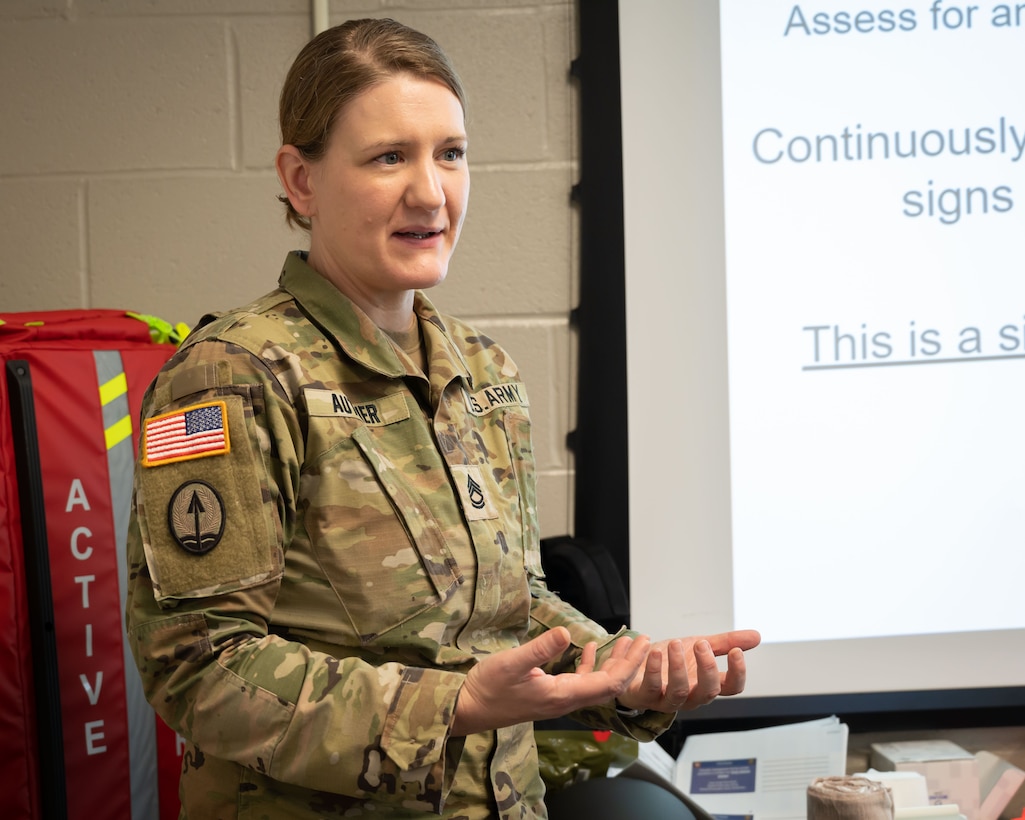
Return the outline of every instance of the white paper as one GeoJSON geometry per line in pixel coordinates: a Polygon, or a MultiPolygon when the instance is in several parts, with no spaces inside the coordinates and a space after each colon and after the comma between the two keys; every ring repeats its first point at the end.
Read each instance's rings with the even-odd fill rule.
{"type": "Polygon", "coordinates": [[[803,820],[806,816],[807,788],[816,777],[843,776],[846,770],[848,727],[834,716],[818,720],[748,731],[705,734],[688,737],[677,762],[675,786],[712,815],[734,817],[749,817],[755,820],[803,820]]]}

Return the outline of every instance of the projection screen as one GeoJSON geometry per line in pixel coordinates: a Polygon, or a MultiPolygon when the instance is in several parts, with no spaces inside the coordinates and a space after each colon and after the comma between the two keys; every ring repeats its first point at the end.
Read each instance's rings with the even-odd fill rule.
{"type": "Polygon", "coordinates": [[[619,0],[627,323],[631,624],[658,637],[755,627],[766,643],[750,655],[748,697],[1025,686],[1025,225],[1025,100],[1015,79],[1025,76],[1025,4],[958,5],[950,0],[801,4],[771,0],[619,0]]]}

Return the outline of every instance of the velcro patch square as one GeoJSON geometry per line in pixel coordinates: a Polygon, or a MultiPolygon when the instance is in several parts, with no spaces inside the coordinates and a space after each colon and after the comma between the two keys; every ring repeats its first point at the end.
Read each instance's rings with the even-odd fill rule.
{"type": "Polygon", "coordinates": [[[449,465],[459,492],[467,520],[491,520],[499,517],[498,511],[492,499],[486,484],[480,467],[468,465],[449,465]]]}

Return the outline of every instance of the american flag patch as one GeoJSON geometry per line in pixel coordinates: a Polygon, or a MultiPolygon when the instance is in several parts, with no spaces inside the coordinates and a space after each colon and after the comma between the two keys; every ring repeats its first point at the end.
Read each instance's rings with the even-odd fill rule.
{"type": "Polygon", "coordinates": [[[147,467],[227,453],[230,449],[227,425],[225,402],[214,402],[193,406],[145,420],[143,435],[143,453],[142,464],[147,467]]]}

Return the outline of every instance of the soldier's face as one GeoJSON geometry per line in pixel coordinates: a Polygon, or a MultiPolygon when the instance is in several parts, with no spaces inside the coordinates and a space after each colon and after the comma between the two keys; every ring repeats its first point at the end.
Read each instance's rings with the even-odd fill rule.
{"type": "Polygon", "coordinates": [[[311,265],[364,308],[386,309],[397,300],[407,299],[411,289],[430,287],[443,281],[462,226],[469,193],[469,172],[465,154],[467,142],[462,105],[449,88],[441,83],[399,74],[365,91],[341,110],[323,158],[311,165],[311,265]]]}

